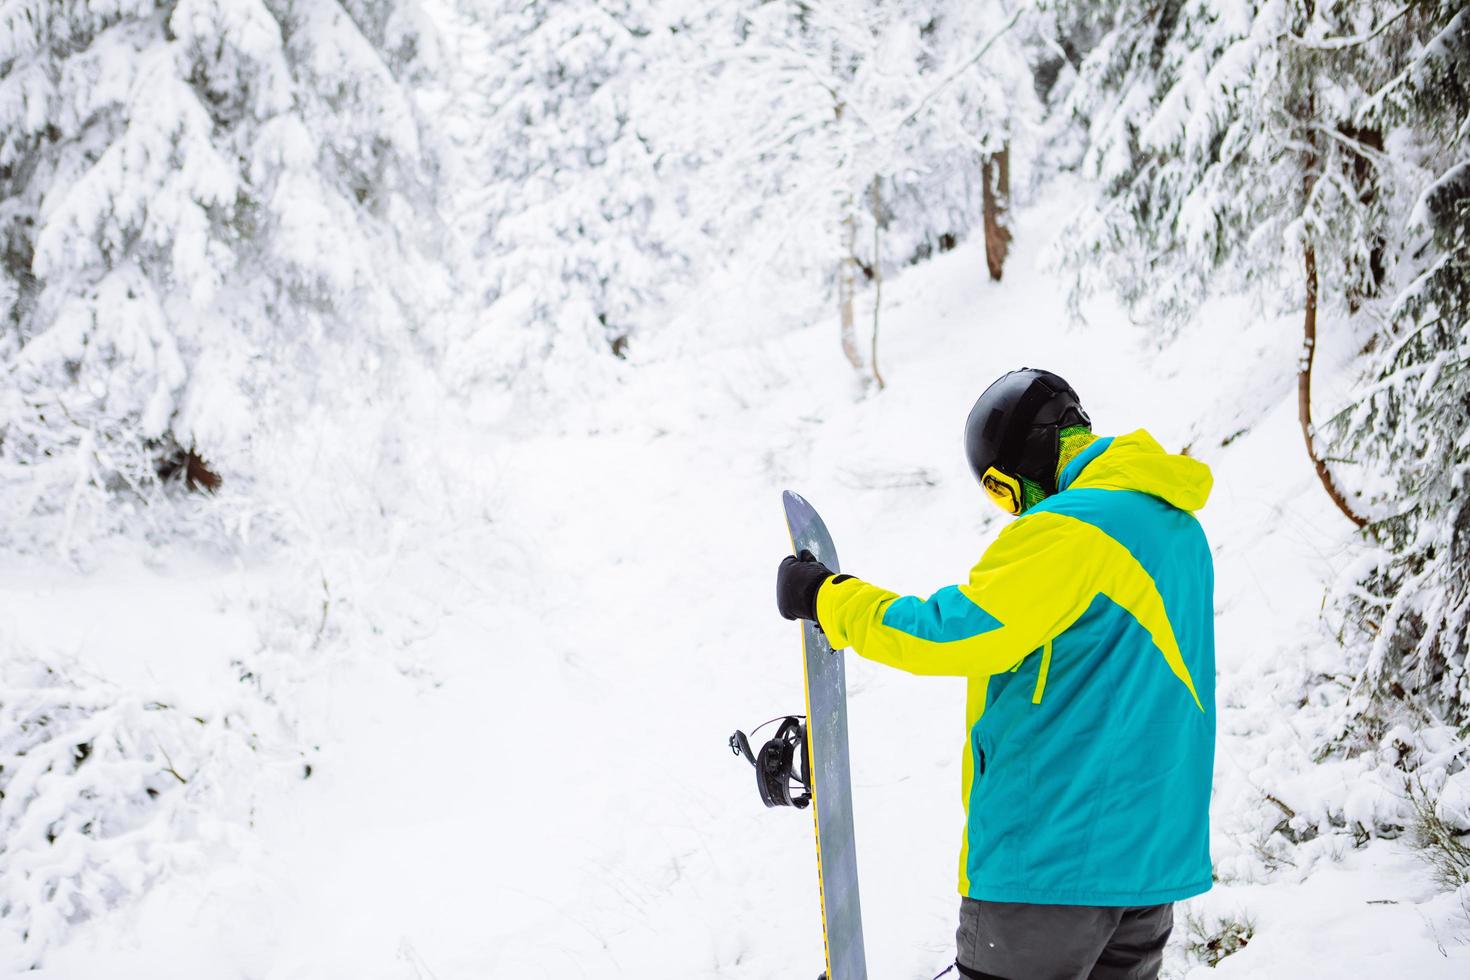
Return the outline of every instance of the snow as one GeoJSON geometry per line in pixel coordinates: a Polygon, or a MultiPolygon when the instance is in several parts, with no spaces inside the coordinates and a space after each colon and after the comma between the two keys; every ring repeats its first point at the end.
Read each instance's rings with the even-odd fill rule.
{"type": "Polygon", "coordinates": [[[1418,860],[1402,848],[1387,842],[1363,850],[1346,852],[1299,884],[1222,887],[1190,904],[1206,915],[1219,908],[1249,914],[1257,929],[1248,949],[1222,961],[1214,971],[1200,966],[1189,977],[1260,978],[1269,979],[1343,976],[1350,970],[1356,975],[1372,977],[1464,977],[1467,958],[1462,927],[1458,937],[1446,922],[1463,921],[1466,909],[1455,907],[1453,895],[1435,896],[1433,886],[1426,886],[1418,860]]]}
{"type": "MultiPolygon", "coordinates": [[[[168,698],[211,720],[240,709],[242,669],[253,673],[270,706],[250,709],[258,748],[231,773],[200,771],[237,791],[187,811],[228,824],[230,833],[154,825],[158,840],[192,840],[190,857],[109,910],[77,920],[33,978],[253,978],[257,980],[629,977],[787,977],[820,971],[821,945],[809,815],[762,808],[747,765],[727,752],[727,735],[801,705],[798,631],[775,614],[771,577],[787,545],[778,493],[794,488],[822,510],[846,569],[895,589],[925,593],[962,578],[1004,520],[974,487],[960,452],[961,424],[975,395],[994,375],[1023,364],[1049,367],[1075,384],[1102,434],[1142,427],[1213,466],[1217,490],[1202,516],[1217,556],[1220,725],[1213,847],[1222,884],[1180,908],[1167,976],[1451,978],[1470,973],[1470,898],[1441,892],[1404,842],[1326,832],[1288,852],[1262,835],[1284,816],[1263,794],[1294,808],[1294,830],[1392,811],[1373,758],[1313,764],[1310,740],[1332,723],[1330,700],[1283,703],[1337,647],[1322,614],[1325,589],[1352,566],[1351,528],[1323,496],[1301,444],[1292,367],[1298,327],[1231,298],[1206,304],[1176,342],[1160,350],[1105,297],[1087,304],[1083,323],[1066,311],[1064,283],[1038,261],[1074,196],[1059,184],[1021,213],[1005,282],[990,284],[976,243],[908,271],[885,287],[882,394],[857,392],[830,319],[717,347],[666,347],[593,382],[582,412],[513,418],[506,403],[404,420],[399,453],[416,446],[415,482],[382,487],[373,468],[293,518],[315,535],[300,551],[251,549],[226,557],[161,546],[145,557],[124,550],[84,571],[14,556],[0,569],[5,646],[66,662],[138,696],[168,698]],[[1250,944],[1211,970],[1186,957],[1187,918],[1250,920],[1250,944]],[[349,539],[384,556],[348,575],[341,552],[349,539]]],[[[930,978],[952,960],[963,704],[960,681],[906,676],[853,657],[848,662],[856,823],[871,976],[930,978]]],[[[1317,399],[1329,405],[1351,363],[1351,337],[1324,330],[1317,399]]],[[[778,294],[749,288],[721,296],[714,315],[749,320],[780,316],[778,294]]]]}

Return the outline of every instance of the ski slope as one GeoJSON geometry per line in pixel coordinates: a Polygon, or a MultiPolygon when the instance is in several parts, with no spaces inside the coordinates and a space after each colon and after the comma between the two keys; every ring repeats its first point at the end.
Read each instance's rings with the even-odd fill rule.
{"type": "MultiPolygon", "coordinates": [[[[1084,323],[1066,312],[1063,284],[1041,261],[1061,203],[1023,209],[1005,282],[988,282],[978,242],[911,270],[885,287],[881,355],[887,390],[862,395],[840,355],[834,321],[721,349],[653,352],[588,397],[580,427],[552,418],[482,421],[444,412],[445,478],[484,493],[483,509],[436,539],[399,541],[375,608],[333,608],[328,642],[276,691],[310,751],[311,778],[257,778],[235,829],[163,873],[142,899],[76,925],[36,979],[402,980],[816,977],[822,956],[809,814],[761,807],[749,768],[724,746],[729,733],[802,706],[799,631],[774,613],[773,570],[787,548],[779,491],[795,488],[822,511],[848,571],[900,591],[925,593],[962,579],[1003,521],[972,483],[959,444],[964,418],[977,393],[1000,372],[1023,365],[1048,367],[1074,383],[1102,435],[1146,427],[1170,449],[1185,447],[1215,468],[1216,492],[1202,517],[1217,554],[1220,735],[1213,833],[1223,885],[1187,906],[1206,925],[1225,915],[1251,920],[1251,943],[1212,971],[1188,959],[1182,906],[1167,968],[1170,977],[1462,977],[1470,973],[1470,921],[1401,843],[1321,838],[1272,870],[1253,843],[1279,818],[1262,797],[1332,799],[1366,791],[1359,808],[1377,807],[1370,776],[1347,763],[1312,767],[1306,742],[1332,720],[1295,704],[1307,664],[1334,657],[1331,628],[1321,622],[1323,590],[1346,567],[1351,530],[1317,486],[1295,419],[1296,321],[1259,316],[1243,300],[1214,303],[1166,349],[1156,349],[1105,299],[1088,305],[1084,323]],[[371,624],[389,613],[414,625],[388,654],[374,653],[371,624]]],[[[932,978],[953,959],[964,682],[904,675],[851,657],[848,664],[855,812],[871,977],[932,978]]],[[[166,681],[181,697],[208,700],[239,682],[230,662],[271,641],[259,598],[286,581],[287,555],[220,560],[121,555],[84,574],[15,561],[4,576],[10,643],[72,657],[123,684],[166,681]],[[158,644],[156,623],[179,612],[208,644],[158,644]]],[[[1329,405],[1352,343],[1324,330],[1317,402],[1329,405]]],[[[776,300],[752,289],[719,315],[761,318],[776,300]]]]}

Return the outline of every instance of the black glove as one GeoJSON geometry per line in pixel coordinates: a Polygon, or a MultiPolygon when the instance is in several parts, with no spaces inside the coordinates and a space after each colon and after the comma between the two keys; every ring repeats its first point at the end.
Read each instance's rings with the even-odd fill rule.
{"type": "MultiPolygon", "coordinates": [[[[798,557],[787,556],[779,565],[777,580],[777,604],[781,615],[788,620],[805,619],[815,621],[817,596],[823,583],[834,574],[809,551],[803,550],[798,557]]],[[[838,576],[839,580],[852,576],[838,576]]]]}

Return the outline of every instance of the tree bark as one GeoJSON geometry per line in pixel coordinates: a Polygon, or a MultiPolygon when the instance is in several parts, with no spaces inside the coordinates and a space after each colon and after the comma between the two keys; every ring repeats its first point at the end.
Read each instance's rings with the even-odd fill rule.
{"type": "MultiPolygon", "coordinates": [[[[1312,462],[1319,480],[1330,498],[1342,513],[1360,529],[1368,522],[1354,511],[1337,485],[1329,468],[1317,451],[1312,421],[1310,393],[1317,332],[1318,276],[1314,243],[1310,236],[1310,215],[1318,161],[1315,145],[1316,135],[1309,128],[1306,139],[1306,151],[1303,161],[1303,199],[1305,302],[1303,328],[1303,344],[1298,368],[1298,389],[1299,419],[1308,456],[1312,462]]],[[[1308,91],[1306,116],[1309,120],[1315,113],[1315,93],[1308,91]]]]}
{"type": "MultiPolygon", "coordinates": [[[[841,346],[844,354],[854,370],[863,376],[863,367],[856,340],[854,304],[859,264],[856,254],[857,227],[854,196],[849,193],[845,202],[845,217],[843,223],[843,253],[837,269],[837,284],[841,346]]],[[[845,104],[839,100],[834,103],[834,117],[840,127],[845,113],[845,104]]]]}
{"type": "Polygon", "coordinates": [[[871,342],[871,368],[873,377],[880,392],[887,386],[879,368],[878,347],[881,302],[882,273],[881,268],[881,243],[882,207],[880,181],[875,176],[870,189],[870,201],[874,225],[872,266],[872,278],[875,291],[874,295],[873,322],[871,342]]]}
{"type": "Polygon", "coordinates": [[[999,152],[987,155],[983,163],[982,198],[984,233],[988,271],[992,280],[1000,282],[1012,235],[1009,226],[1009,147],[1007,143],[999,152]]]}
{"type": "Polygon", "coordinates": [[[857,220],[850,205],[844,223],[844,255],[839,264],[838,275],[838,295],[841,343],[844,354],[854,369],[861,374],[864,370],[856,339],[854,303],[857,273],[859,264],[856,255],[857,220]]]}
{"type": "Polygon", "coordinates": [[[1315,353],[1318,292],[1318,280],[1314,245],[1309,240],[1304,247],[1306,290],[1303,345],[1299,366],[1298,383],[1299,419],[1308,455],[1325,490],[1339,510],[1358,527],[1364,527],[1368,521],[1353,510],[1338,487],[1329,468],[1317,452],[1312,421],[1310,396],[1312,372],[1315,353]]]}

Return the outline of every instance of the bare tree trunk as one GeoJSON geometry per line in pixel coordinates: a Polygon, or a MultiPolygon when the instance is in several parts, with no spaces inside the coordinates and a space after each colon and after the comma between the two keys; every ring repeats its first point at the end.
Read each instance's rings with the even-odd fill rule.
{"type": "MultiPolygon", "coordinates": [[[[863,367],[856,340],[854,303],[856,288],[856,278],[859,265],[856,254],[857,225],[854,198],[849,194],[845,203],[845,218],[843,222],[843,252],[837,271],[837,281],[841,345],[845,356],[859,375],[863,375],[863,367]]],[[[834,103],[834,116],[840,126],[844,116],[845,104],[839,100],[834,103]]]]}
{"type": "MultiPolygon", "coordinates": [[[[1308,455],[1327,494],[1342,513],[1359,528],[1368,522],[1353,510],[1336,484],[1332,474],[1316,448],[1310,398],[1312,371],[1315,356],[1318,298],[1318,278],[1315,249],[1308,230],[1304,243],[1305,298],[1303,347],[1299,361],[1298,380],[1299,419],[1308,455]]],[[[1304,214],[1310,210],[1316,175],[1317,159],[1314,134],[1308,132],[1303,179],[1304,196],[1303,207],[1304,214]]],[[[1313,114],[1315,107],[1314,94],[1308,93],[1308,118],[1313,114]]]]}
{"type": "Polygon", "coordinates": [[[997,153],[988,155],[984,160],[982,187],[983,219],[987,266],[991,280],[1001,281],[1004,264],[1012,237],[1009,226],[1009,148],[1008,144],[997,153]]]}
{"type": "Polygon", "coordinates": [[[1316,319],[1318,296],[1318,280],[1314,245],[1308,240],[1304,248],[1306,291],[1303,346],[1299,364],[1298,385],[1299,419],[1308,455],[1327,494],[1342,513],[1358,527],[1364,527],[1368,521],[1353,510],[1336,484],[1331,471],[1317,452],[1312,422],[1310,394],[1316,339],[1316,319]]]}
{"type": "Polygon", "coordinates": [[[887,386],[879,369],[878,348],[881,302],[882,273],[881,268],[881,244],[882,208],[880,183],[879,178],[875,177],[870,188],[870,200],[874,226],[872,266],[872,278],[875,291],[873,313],[873,323],[871,343],[871,366],[873,377],[880,391],[887,386]]]}
{"type": "Polygon", "coordinates": [[[855,252],[856,248],[857,220],[850,205],[844,223],[844,255],[840,262],[838,272],[838,295],[841,343],[843,351],[853,368],[861,374],[863,367],[856,340],[854,303],[856,288],[856,277],[859,264],[855,252]]]}

